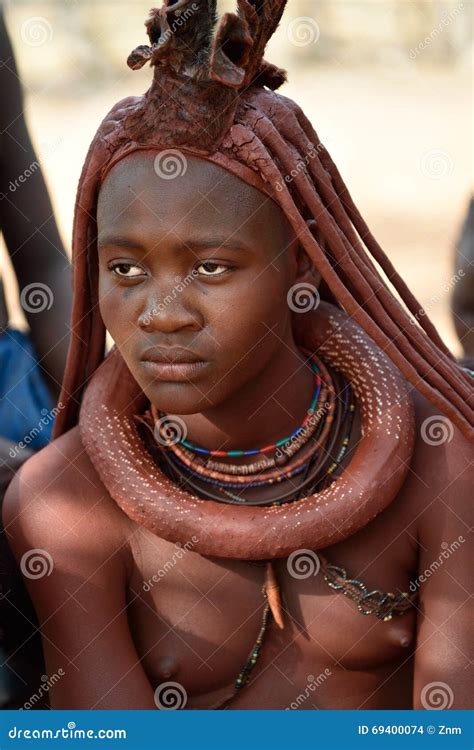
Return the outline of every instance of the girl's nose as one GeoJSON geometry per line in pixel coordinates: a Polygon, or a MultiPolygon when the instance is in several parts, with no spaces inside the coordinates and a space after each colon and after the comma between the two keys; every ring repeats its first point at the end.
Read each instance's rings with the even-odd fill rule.
{"type": "Polygon", "coordinates": [[[148,298],[144,309],[140,314],[138,320],[139,327],[147,332],[158,331],[169,333],[185,328],[189,328],[193,330],[199,330],[202,326],[202,318],[196,309],[191,305],[185,290],[180,282],[176,282],[175,286],[154,294],[148,298]]]}

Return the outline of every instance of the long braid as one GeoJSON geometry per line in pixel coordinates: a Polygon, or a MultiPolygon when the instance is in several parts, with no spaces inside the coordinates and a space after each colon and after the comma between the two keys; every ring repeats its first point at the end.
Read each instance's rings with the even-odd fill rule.
{"type": "MultiPolygon", "coordinates": [[[[371,259],[364,250],[359,237],[355,230],[352,217],[359,216],[363,224],[363,232],[370,244],[374,246],[373,256],[391,282],[398,281],[398,292],[412,314],[418,316],[420,309],[418,302],[372,236],[354,204],[338,172],[337,173],[337,190],[334,184],[335,180],[322,161],[331,158],[315,133],[315,142],[311,142],[301,126],[297,127],[298,121],[291,107],[282,117],[279,110],[273,112],[272,120],[281,135],[298,149],[300,159],[307,160],[308,154],[316,153],[316,157],[309,160],[308,165],[317,187],[328,201],[326,205],[349,240],[351,247],[356,248],[361,259],[372,271],[378,275],[371,259]],[[341,196],[347,196],[346,206],[342,203],[341,196]],[[373,243],[369,242],[372,237],[373,243]]],[[[445,345],[429,318],[425,315],[422,319],[426,322],[425,329],[434,350],[441,349],[452,363],[453,355],[445,345]]],[[[464,382],[469,382],[463,371],[458,371],[454,374],[464,382]]],[[[398,303],[384,283],[383,285],[391,299],[398,303]]]]}
{"type": "Polygon", "coordinates": [[[289,99],[285,100],[293,112],[303,131],[311,142],[315,144],[326,172],[331,176],[336,193],[344,205],[355,228],[369,251],[393,285],[410,312],[414,315],[420,325],[428,335],[430,340],[453,361],[454,357],[441,338],[435,326],[427,315],[420,316],[421,306],[405,282],[396,270],[390,260],[374,237],[354,202],[344,181],[330,155],[320,140],[315,130],[300,107],[289,99]]]}
{"type": "MultiPolygon", "coordinates": [[[[379,320],[385,319],[387,333],[395,340],[400,337],[400,346],[408,359],[413,353],[414,347],[426,342],[421,330],[412,325],[402,331],[394,322],[399,314],[406,315],[397,300],[390,292],[369,259],[361,257],[353,245],[354,237],[350,237],[350,227],[343,226],[349,223],[337,198],[333,197],[334,191],[321,179],[320,194],[330,205],[325,210],[316,192],[310,185],[304,173],[300,172],[295,179],[296,185],[304,183],[302,189],[303,195],[310,189],[312,194],[312,198],[316,200],[319,208],[334,214],[332,224],[335,253],[343,270],[347,270],[348,277],[353,276],[354,281],[358,279],[366,305],[379,320]],[[347,229],[348,237],[343,234],[342,229],[347,229]]],[[[446,360],[445,356],[437,350],[432,342],[426,339],[428,362],[420,362],[423,376],[430,375],[432,370],[437,387],[442,386],[442,377],[451,385],[456,395],[456,405],[469,417],[470,411],[465,402],[471,394],[468,385],[453,367],[451,360],[446,360]]],[[[259,118],[254,130],[261,135],[264,143],[268,143],[287,170],[291,168],[290,156],[285,155],[285,143],[280,134],[269,120],[259,118]]],[[[316,173],[317,156],[310,163],[316,173]]],[[[323,221],[319,219],[322,226],[323,221]]]]}
{"type": "Polygon", "coordinates": [[[398,328],[393,321],[406,314],[397,299],[391,293],[384,281],[378,273],[370,258],[362,251],[357,237],[337,195],[335,196],[331,185],[319,173],[324,170],[316,157],[309,162],[309,167],[321,195],[325,199],[327,210],[332,214],[337,226],[343,230],[342,238],[348,254],[360,273],[363,281],[368,280],[370,287],[365,289],[369,294],[369,300],[372,293],[379,299],[390,317],[391,329],[391,334],[395,339],[402,334],[409,340],[408,349],[403,338],[401,343],[407,356],[420,346],[426,345],[426,350],[428,362],[423,368],[424,377],[432,369],[437,370],[442,378],[446,380],[459,395],[461,400],[457,403],[464,405],[464,399],[472,398],[472,390],[464,379],[462,370],[452,367],[452,359],[445,356],[423,333],[419,328],[411,323],[403,329],[398,328]]]}
{"type": "MultiPolygon", "coordinates": [[[[468,435],[472,435],[472,428],[468,415],[459,409],[457,394],[441,378],[439,390],[420,375],[414,365],[404,357],[400,350],[384,331],[377,321],[368,315],[363,306],[363,300],[356,300],[341,275],[331,265],[328,259],[308,228],[284,180],[284,176],[276,165],[275,160],[250,127],[242,126],[233,128],[233,138],[238,156],[246,163],[258,163],[261,172],[269,184],[283,186],[277,198],[301,243],[321,275],[346,311],[360,324],[380,347],[384,349],[408,380],[427,398],[449,417],[462,430],[468,435]]],[[[422,354],[416,353],[416,365],[422,368],[424,359],[422,354]]],[[[316,205],[319,221],[323,215],[316,205]]],[[[333,237],[333,227],[329,227],[329,231],[333,237]]]]}
{"type": "Polygon", "coordinates": [[[90,146],[79,182],[74,217],[73,242],[73,304],[71,316],[71,338],[60,398],[61,409],[55,419],[53,437],[57,437],[77,423],[78,416],[83,393],[87,381],[103,359],[105,346],[105,327],[101,317],[98,305],[98,269],[96,260],[97,254],[95,223],[98,166],[104,159],[103,141],[97,134],[90,146]]]}

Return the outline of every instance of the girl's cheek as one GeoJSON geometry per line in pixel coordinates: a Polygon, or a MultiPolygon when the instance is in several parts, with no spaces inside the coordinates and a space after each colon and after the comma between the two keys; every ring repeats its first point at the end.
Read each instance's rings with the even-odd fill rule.
{"type": "Polygon", "coordinates": [[[99,308],[103,322],[109,332],[115,340],[115,333],[120,327],[120,320],[119,311],[122,312],[123,308],[123,303],[119,297],[117,297],[116,291],[109,284],[103,283],[99,285],[99,308]]]}
{"type": "Polygon", "coordinates": [[[137,294],[137,290],[133,287],[123,288],[118,288],[111,285],[109,292],[100,298],[99,305],[102,319],[108,331],[118,346],[123,342],[123,346],[132,345],[136,337],[134,334],[140,334],[140,326],[139,324],[140,316],[147,307],[147,301],[141,296],[137,294]]]}

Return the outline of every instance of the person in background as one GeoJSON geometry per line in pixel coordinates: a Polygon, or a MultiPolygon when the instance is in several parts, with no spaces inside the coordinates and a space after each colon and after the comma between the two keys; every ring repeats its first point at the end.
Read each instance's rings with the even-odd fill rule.
{"type": "MultiPolygon", "coordinates": [[[[50,441],[55,416],[69,342],[69,321],[71,301],[71,277],[69,260],[60,237],[41,167],[31,141],[24,115],[24,103],[15,60],[3,15],[0,9],[0,86],[2,93],[2,106],[0,110],[0,170],[2,187],[0,197],[0,226],[18,283],[21,304],[30,330],[25,333],[9,326],[9,315],[3,287],[0,279],[0,510],[8,484],[26,459],[50,441]]],[[[44,670],[40,641],[36,628],[36,618],[19,571],[8,546],[6,535],[0,524],[0,698],[0,708],[17,708],[37,691],[44,670]]]]}
{"type": "Polygon", "coordinates": [[[462,361],[470,370],[474,369],[474,197],[471,197],[467,213],[456,246],[456,273],[460,278],[454,287],[451,302],[451,306],[455,328],[463,349],[464,357],[462,361]]]}

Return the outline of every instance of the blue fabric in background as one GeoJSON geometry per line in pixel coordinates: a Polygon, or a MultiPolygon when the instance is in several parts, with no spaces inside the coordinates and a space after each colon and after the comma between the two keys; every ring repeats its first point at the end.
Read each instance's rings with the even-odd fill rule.
{"type": "Polygon", "coordinates": [[[37,363],[37,357],[29,335],[14,329],[6,329],[0,336],[0,435],[16,443],[23,441],[30,449],[39,450],[51,440],[54,418],[50,411],[55,405],[52,397],[46,386],[41,369],[37,363]]]}

